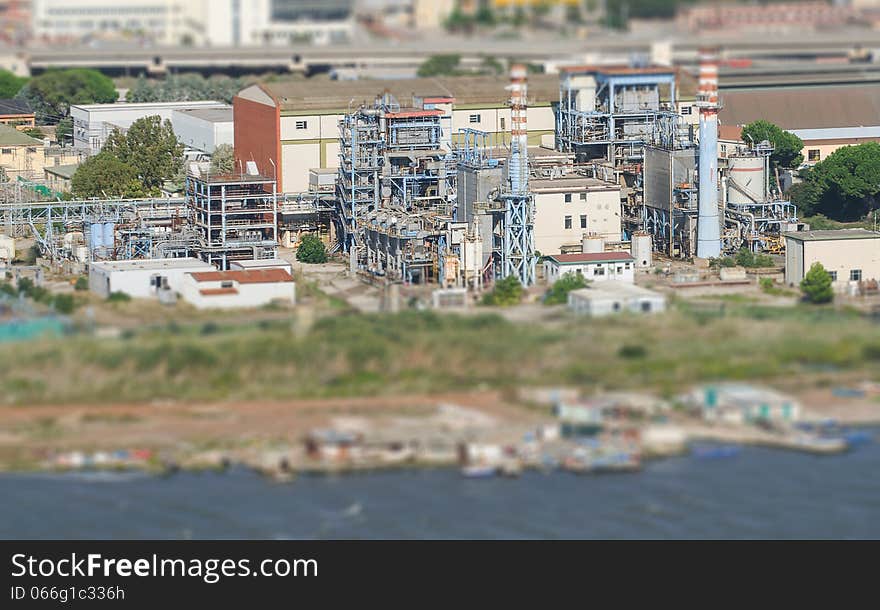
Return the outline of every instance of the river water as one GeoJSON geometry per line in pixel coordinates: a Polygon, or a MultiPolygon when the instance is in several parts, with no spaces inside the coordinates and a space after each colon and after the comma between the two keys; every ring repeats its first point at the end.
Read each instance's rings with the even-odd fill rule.
{"type": "Polygon", "coordinates": [[[710,459],[687,456],[649,462],[641,473],[583,476],[561,472],[549,473],[527,472],[517,479],[466,479],[453,469],[399,471],[345,476],[301,477],[290,483],[274,483],[248,471],[235,469],[224,473],[179,473],[163,479],[140,474],[7,474],[0,477],[0,538],[173,539],[314,539],[331,538],[378,539],[643,538],[880,538],[880,446],[875,441],[842,455],[822,457],[760,448],[745,448],[735,457],[710,459]]]}

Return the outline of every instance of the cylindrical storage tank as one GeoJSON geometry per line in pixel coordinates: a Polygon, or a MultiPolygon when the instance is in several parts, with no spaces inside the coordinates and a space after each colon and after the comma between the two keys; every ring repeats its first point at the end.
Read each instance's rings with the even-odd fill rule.
{"type": "Polygon", "coordinates": [[[765,187],[767,178],[766,173],[765,158],[761,156],[741,156],[728,158],[728,171],[727,202],[731,205],[740,205],[758,203],[763,203],[765,199],[765,187]]]}
{"type": "Polygon", "coordinates": [[[584,234],[582,240],[582,253],[597,253],[604,252],[605,246],[605,241],[603,237],[595,234],[584,234]]]}
{"type": "Polygon", "coordinates": [[[90,235],[89,246],[93,251],[103,247],[103,225],[100,223],[94,223],[90,225],[89,233],[90,235]]]}
{"type": "Polygon", "coordinates": [[[643,232],[636,232],[632,234],[631,245],[631,253],[635,261],[636,268],[647,268],[652,266],[652,239],[650,234],[643,232]]]}
{"type": "Polygon", "coordinates": [[[103,246],[106,248],[111,249],[115,247],[115,227],[114,223],[108,223],[103,224],[103,246]]]}

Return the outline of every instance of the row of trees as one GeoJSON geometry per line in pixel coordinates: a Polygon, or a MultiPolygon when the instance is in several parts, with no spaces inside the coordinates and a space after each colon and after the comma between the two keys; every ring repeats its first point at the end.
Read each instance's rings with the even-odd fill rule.
{"type": "Polygon", "coordinates": [[[156,102],[217,100],[231,103],[232,99],[243,87],[243,81],[237,78],[219,77],[206,78],[199,73],[188,73],[186,74],[172,74],[161,80],[151,81],[141,76],[128,92],[126,97],[127,101],[141,103],[156,102]]]}

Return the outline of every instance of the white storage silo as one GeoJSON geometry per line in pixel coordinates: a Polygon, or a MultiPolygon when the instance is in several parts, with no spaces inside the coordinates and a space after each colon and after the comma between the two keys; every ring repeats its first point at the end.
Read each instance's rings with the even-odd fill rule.
{"type": "Polygon", "coordinates": [[[105,248],[112,249],[115,247],[115,226],[113,222],[108,222],[103,224],[103,245],[105,248]]]}
{"type": "Polygon", "coordinates": [[[636,268],[647,268],[652,266],[652,239],[650,234],[645,232],[636,232],[632,234],[631,243],[631,253],[635,261],[636,268]]]}
{"type": "Polygon", "coordinates": [[[728,159],[727,201],[732,205],[739,205],[761,203],[766,200],[765,190],[767,182],[767,170],[765,157],[759,156],[735,156],[728,159]]]}

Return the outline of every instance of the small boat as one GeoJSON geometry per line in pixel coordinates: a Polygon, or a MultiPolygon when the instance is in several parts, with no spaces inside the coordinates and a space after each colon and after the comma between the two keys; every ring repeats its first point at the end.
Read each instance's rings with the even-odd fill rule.
{"type": "Polygon", "coordinates": [[[587,474],[593,472],[593,465],[591,460],[583,456],[568,456],[563,460],[562,465],[563,469],[576,474],[587,474]]]}
{"type": "Polygon", "coordinates": [[[517,462],[513,461],[509,461],[501,465],[500,470],[500,475],[507,477],[517,477],[521,474],[522,470],[522,466],[517,462]]]}
{"type": "Polygon", "coordinates": [[[497,470],[496,466],[490,465],[482,465],[479,464],[475,465],[467,465],[463,467],[461,471],[463,476],[470,478],[483,478],[495,476],[497,470]]]}
{"type": "Polygon", "coordinates": [[[874,440],[873,435],[869,432],[862,430],[851,430],[844,433],[843,437],[847,444],[851,446],[855,446],[869,443],[874,440]]]}
{"type": "Polygon", "coordinates": [[[724,445],[720,446],[700,446],[692,448],[692,454],[696,457],[704,459],[711,459],[728,458],[736,456],[739,452],[740,448],[734,445],[724,445]]]}

